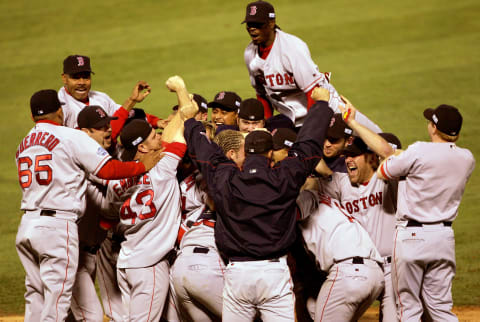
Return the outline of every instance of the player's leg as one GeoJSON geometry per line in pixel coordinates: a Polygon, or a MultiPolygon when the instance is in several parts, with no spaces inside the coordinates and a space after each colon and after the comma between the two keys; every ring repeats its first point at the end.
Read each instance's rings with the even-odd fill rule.
{"type": "Polygon", "coordinates": [[[397,319],[404,321],[420,321],[423,312],[422,303],[420,296],[425,264],[425,253],[429,251],[425,247],[425,236],[421,228],[411,227],[412,228],[397,227],[394,239],[394,247],[392,259],[392,283],[396,299],[397,311],[397,319]]]}
{"type": "Polygon", "coordinates": [[[153,266],[144,268],[139,268],[125,269],[128,282],[131,288],[130,296],[129,315],[129,320],[134,321],[159,321],[163,310],[169,287],[169,265],[167,260],[163,260],[153,266]]]}
{"type": "Polygon", "coordinates": [[[121,321],[128,321],[130,320],[129,315],[129,308],[131,304],[131,287],[128,281],[126,269],[118,268],[117,266],[117,278],[119,289],[121,290],[122,302],[123,307],[122,311],[124,314],[121,319],[121,321]]]}
{"type": "Polygon", "coordinates": [[[293,291],[293,284],[289,268],[287,262],[287,255],[276,260],[255,262],[252,268],[251,275],[258,274],[256,282],[257,286],[254,299],[257,308],[260,313],[262,320],[266,322],[283,321],[295,321],[295,297],[293,291]]]}
{"type": "Polygon", "coordinates": [[[224,321],[231,321],[235,322],[240,321],[253,321],[256,314],[256,308],[252,301],[252,299],[255,295],[258,277],[258,272],[255,272],[255,268],[249,267],[250,262],[230,262],[226,267],[223,294],[222,319],[224,321]]]}
{"type": "Polygon", "coordinates": [[[96,274],[98,283],[103,306],[105,313],[111,321],[123,321],[123,316],[125,316],[124,307],[122,300],[122,293],[118,285],[116,263],[120,246],[120,244],[110,237],[107,237],[103,242],[98,252],[96,261],[97,265],[96,270],[96,274]]]}
{"type": "Polygon", "coordinates": [[[36,240],[43,240],[43,244],[38,246],[38,250],[40,255],[40,275],[44,286],[44,308],[40,320],[43,321],[60,321],[65,319],[69,311],[73,285],[77,269],[79,252],[78,245],[78,236],[77,225],[73,222],[66,220],[58,219],[51,217],[42,217],[44,223],[48,225],[43,230],[41,226],[37,227],[37,236],[36,240]]]}
{"type": "Polygon", "coordinates": [[[165,305],[162,314],[162,321],[174,322],[185,321],[185,318],[181,317],[178,303],[176,293],[174,289],[172,278],[172,270],[170,267],[169,289],[165,305]]]}
{"type": "Polygon", "coordinates": [[[40,269],[38,263],[38,258],[30,240],[31,233],[30,230],[33,230],[35,226],[31,225],[31,221],[23,217],[16,238],[16,248],[17,252],[26,274],[25,281],[26,291],[24,296],[25,298],[25,321],[36,321],[41,314],[43,307],[44,298],[43,293],[43,286],[40,275],[40,269]]]}
{"type": "Polygon", "coordinates": [[[384,276],[385,286],[383,291],[379,298],[380,302],[380,321],[395,321],[397,316],[397,309],[394,290],[393,289],[391,269],[391,263],[384,263],[384,276]]]}
{"type": "Polygon", "coordinates": [[[71,310],[76,320],[93,321],[103,321],[103,310],[97,295],[95,287],[95,275],[96,255],[86,251],[80,251],[79,260],[79,264],[72,293],[71,310]]]}
{"type": "Polygon", "coordinates": [[[201,247],[185,247],[176,260],[172,270],[172,278],[180,307],[185,311],[190,319],[197,321],[208,321],[216,319],[221,319],[223,296],[223,274],[225,270],[225,266],[217,252],[213,249],[201,247]]]}
{"type": "Polygon", "coordinates": [[[456,268],[455,259],[455,243],[453,230],[449,227],[434,227],[424,228],[425,233],[429,235],[430,255],[433,261],[427,266],[424,277],[422,291],[422,297],[427,315],[434,321],[458,321],[456,315],[451,311],[453,304],[452,296],[451,292],[452,282],[455,275],[456,268]]]}

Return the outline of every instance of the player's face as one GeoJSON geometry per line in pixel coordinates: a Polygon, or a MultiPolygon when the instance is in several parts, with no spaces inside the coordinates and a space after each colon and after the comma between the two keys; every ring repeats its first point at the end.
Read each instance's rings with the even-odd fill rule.
{"type": "Polygon", "coordinates": [[[346,143],[346,139],[344,138],[337,139],[335,138],[329,138],[327,137],[324,142],[323,153],[325,157],[330,158],[337,156],[338,156],[345,147],[346,143]]]}
{"type": "Polygon", "coordinates": [[[88,97],[88,94],[91,88],[91,77],[90,72],[82,72],[71,75],[66,74],[62,74],[62,79],[66,89],[76,100],[82,101],[86,101],[88,97]]]}
{"type": "Polygon", "coordinates": [[[200,121],[207,121],[208,117],[208,112],[199,112],[194,116],[195,120],[200,121]]]}
{"type": "Polygon", "coordinates": [[[111,138],[112,130],[110,124],[99,129],[91,128],[88,133],[90,137],[91,137],[100,144],[103,148],[108,149],[111,145],[111,138]]]}
{"type": "Polygon", "coordinates": [[[161,138],[162,138],[161,134],[157,133],[153,128],[152,131],[148,137],[142,143],[146,149],[147,151],[145,152],[153,151],[157,151],[161,149],[162,147],[161,138]]]}
{"type": "Polygon", "coordinates": [[[246,24],[246,29],[251,38],[252,42],[256,45],[261,45],[265,47],[270,46],[273,42],[275,38],[275,31],[274,33],[275,21],[273,20],[267,23],[256,23],[250,22],[246,24]]]}
{"type": "Polygon", "coordinates": [[[259,120],[253,121],[240,118],[238,118],[238,123],[239,131],[242,132],[250,132],[256,129],[257,128],[263,128],[265,123],[264,120],[259,120]]]}
{"type": "Polygon", "coordinates": [[[371,154],[366,153],[356,156],[347,156],[345,160],[350,181],[353,184],[361,184],[369,181],[374,173],[374,171],[370,162],[371,154]]]}
{"type": "Polygon", "coordinates": [[[235,125],[236,123],[237,117],[237,113],[232,111],[233,112],[230,112],[223,110],[219,108],[213,108],[212,111],[212,120],[216,126],[221,125],[235,125]]]}

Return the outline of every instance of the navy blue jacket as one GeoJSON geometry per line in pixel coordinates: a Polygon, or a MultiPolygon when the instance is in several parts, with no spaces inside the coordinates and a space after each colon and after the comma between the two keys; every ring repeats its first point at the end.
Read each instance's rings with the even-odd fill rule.
{"type": "Polygon", "coordinates": [[[229,160],[218,146],[207,139],[203,125],[191,118],[185,122],[185,137],[189,153],[206,179],[209,195],[213,198],[217,214],[217,220],[215,228],[215,237],[218,249],[228,260],[256,260],[274,258],[285,255],[295,239],[296,209],[296,199],[303,184],[321,158],[324,139],[333,113],[326,102],[320,101],[313,105],[309,111],[305,122],[289,152],[289,156],[271,169],[269,159],[261,155],[248,155],[241,171],[233,161],[229,160]]]}

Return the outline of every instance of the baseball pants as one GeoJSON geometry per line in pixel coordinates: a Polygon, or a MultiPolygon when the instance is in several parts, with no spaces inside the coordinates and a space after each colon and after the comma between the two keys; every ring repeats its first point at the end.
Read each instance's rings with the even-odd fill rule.
{"type": "Polygon", "coordinates": [[[95,285],[95,276],[96,254],[81,250],[79,254],[79,263],[72,293],[71,310],[76,320],[102,322],[103,320],[103,310],[96,292],[95,285]]]}
{"type": "Polygon", "coordinates": [[[318,295],[315,308],[314,321],[357,321],[377,298],[384,288],[384,275],[381,267],[373,260],[360,258],[363,263],[354,264],[353,259],[348,259],[335,264],[330,268],[328,277],[322,286],[318,295]]]}
{"type": "Polygon", "coordinates": [[[115,322],[123,321],[123,317],[126,315],[122,301],[122,294],[118,285],[116,264],[121,244],[114,240],[110,237],[105,238],[98,252],[96,261],[97,265],[97,270],[96,274],[104,311],[110,321],[117,321],[115,322]]]}
{"type": "Polygon", "coordinates": [[[452,283],[456,270],[454,233],[452,228],[439,224],[425,224],[421,227],[405,227],[397,225],[394,242],[393,275],[393,284],[397,301],[397,315],[400,321],[419,321],[422,317],[427,320],[440,321],[458,321],[456,315],[451,311],[453,303],[451,291],[452,283]]]}
{"type": "Polygon", "coordinates": [[[392,265],[386,260],[383,265],[384,271],[384,276],[385,286],[383,291],[378,298],[380,302],[380,320],[384,322],[393,322],[397,321],[397,310],[395,298],[392,281],[391,269],[392,265]]]}
{"type": "Polygon", "coordinates": [[[70,305],[73,286],[77,269],[79,252],[78,245],[78,235],[77,224],[73,221],[35,214],[25,213],[22,218],[16,237],[16,249],[26,273],[25,284],[26,288],[25,299],[25,321],[63,321],[67,316],[70,305]]]}
{"type": "Polygon", "coordinates": [[[222,317],[223,321],[252,321],[258,311],[263,322],[291,321],[295,320],[294,312],[295,300],[290,273],[285,256],[275,260],[243,261],[237,261],[231,262],[227,265],[225,275],[225,283],[223,293],[223,304],[222,317]]]}
{"type": "Polygon", "coordinates": [[[144,322],[155,321],[159,321],[165,304],[169,288],[169,265],[167,260],[162,260],[153,266],[142,268],[117,268],[117,276],[120,289],[122,293],[122,300],[126,314],[123,321],[139,321],[144,322]]]}
{"type": "Polygon", "coordinates": [[[206,321],[221,320],[222,313],[224,278],[225,266],[216,249],[201,247],[186,246],[182,249],[172,268],[172,279],[180,312],[184,315],[186,320],[193,321],[206,321]]]}

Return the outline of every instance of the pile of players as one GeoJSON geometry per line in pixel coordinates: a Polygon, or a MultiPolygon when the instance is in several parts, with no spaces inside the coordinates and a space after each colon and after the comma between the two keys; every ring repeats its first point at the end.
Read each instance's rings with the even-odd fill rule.
{"type": "Polygon", "coordinates": [[[383,132],[345,98],[340,96],[329,82],[329,74],[319,73],[304,42],[278,28],[273,7],[265,1],[248,3],[244,22],[252,41],[245,50],[245,59],[257,97],[242,100],[234,91],[220,91],[209,104],[201,95],[189,93],[181,76],[169,77],[165,86],[177,95],[178,103],[165,121],[134,107],[151,93],[148,82],[139,81],[123,105],[116,104],[107,94],[91,90],[92,70],[88,56],[72,55],[64,59],[61,90],[43,90],[33,94],[30,104],[35,126],[19,145],[16,156],[20,183],[23,193],[21,208],[24,213],[15,245],[26,272],[25,321],[75,320],[102,321],[105,313],[111,321],[208,321],[215,320],[236,321],[342,321],[357,320],[376,299],[380,300],[380,317],[385,321],[430,319],[453,321],[451,287],[456,268],[452,225],[466,183],[475,165],[472,153],[455,145],[463,120],[458,110],[448,104],[424,111],[431,142],[416,142],[403,151],[397,136],[383,132]],[[95,293],[95,278],[100,288],[101,302],[95,293]],[[456,173],[447,170],[456,163],[456,173]],[[207,121],[210,106],[212,121],[207,121]]]}

